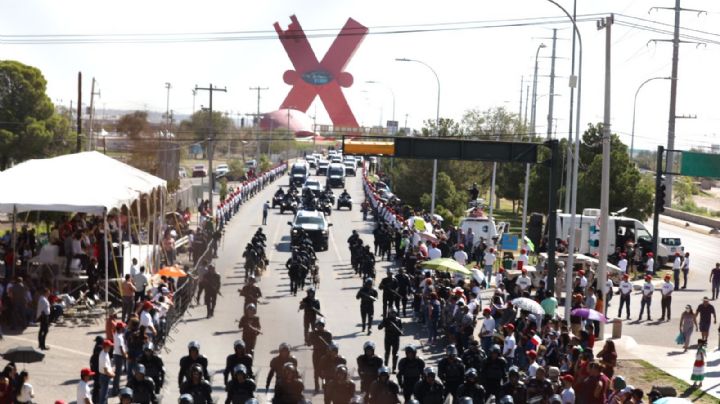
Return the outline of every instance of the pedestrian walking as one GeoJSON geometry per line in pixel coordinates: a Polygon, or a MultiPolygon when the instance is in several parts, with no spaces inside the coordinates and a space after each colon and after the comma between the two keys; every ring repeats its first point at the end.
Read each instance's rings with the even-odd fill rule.
{"type": "Polygon", "coordinates": [[[403,326],[401,321],[397,316],[395,309],[389,308],[387,315],[379,325],[378,328],[380,330],[385,329],[384,344],[384,362],[385,366],[389,366],[390,362],[389,361],[390,355],[392,355],[392,374],[396,373],[400,340],[400,338],[403,334],[402,328],[403,326]]]}
{"type": "Polygon", "coordinates": [[[710,276],[710,281],[712,289],[712,300],[716,300],[720,295],[720,263],[719,261],[711,271],[710,276]]]}
{"type": "Polygon", "coordinates": [[[673,284],[670,280],[670,275],[665,275],[663,283],[661,287],[661,317],[660,321],[664,321],[667,312],[667,321],[669,321],[671,317],[671,308],[672,294],[674,290],[677,290],[677,285],[673,285],[673,284]]]}
{"type": "Polygon", "coordinates": [[[257,311],[256,305],[251,303],[246,306],[245,313],[239,321],[239,328],[243,330],[242,338],[247,350],[251,355],[254,354],[254,350],[258,335],[261,334],[261,326],[259,317],[256,315],[257,311]]]}
{"type": "Polygon", "coordinates": [[[683,284],[682,289],[686,289],[688,276],[690,268],[690,256],[689,252],[686,252],[681,266],[681,270],[683,274],[683,284]]]}
{"type": "Polygon", "coordinates": [[[693,382],[693,387],[702,387],[702,383],[704,379],[705,375],[705,365],[706,351],[705,347],[707,343],[707,341],[701,338],[698,342],[698,346],[693,367],[691,378],[693,382]]]}
{"type": "Polygon", "coordinates": [[[679,328],[680,333],[683,335],[683,344],[684,352],[686,352],[688,348],[693,332],[693,330],[698,331],[698,325],[691,305],[686,305],[685,310],[682,314],[680,319],[679,328]]]}
{"type": "Polygon", "coordinates": [[[207,310],[207,318],[214,316],[214,311],[217,301],[217,295],[222,293],[220,292],[221,282],[221,277],[216,271],[214,265],[208,265],[208,270],[203,277],[201,281],[204,285],[205,293],[205,303],[207,310]]]}
{"type": "Polygon", "coordinates": [[[46,338],[49,331],[50,304],[48,298],[50,293],[48,288],[43,288],[37,303],[36,316],[36,321],[40,324],[38,335],[39,346],[41,350],[48,350],[49,348],[46,344],[46,338]]]}
{"type": "Polygon", "coordinates": [[[315,393],[318,394],[321,388],[320,381],[322,373],[321,359],[328,353],[332,339],[332,334],[325,329],[325,322],[323,318],[316,319],[315,329],[309,335],[307,339],[306,345],[312,346],[312,354],[313,374],[315,393]]]}
{"type": "Polygon", "coordinates": [[[356,293],[356,299],[360,299],[360,308],[362,332],[364,332],[367,324],[367,332],[370,336],[374,312],[374,304],[378,297],[378,292],[372,286],[373,281],[371,277],[364,280],[364,286],[356,293]]]}
{"type": "Polygon", "coordinates": [[[315,298],[315,288],[312,287],[308,288],[306,297],[302,299],[299,306],[299,310],[303,310],[303,322],[304,336],[306,343],[308,339],[309,331],[314,330],[316,321],[319,315],[321,315],[320,310],[320,304],[319,300],[315,298]]]}
{"type": "Polygon", "coordinates": [[[269,201],[267,201],[263,204],[262,221],[262,225],[267,225],[267,221],[268,213],[270,209],[270,205],[269,201]]]}
{"type": "Polygon", "coordinates": [[[710,327],[711,318],[713,319],[713,323],[717,323],[716,313],[714,307],[710,303],[710,301],[707,296],[705,296],[702,303],[697,307],[695,315],[696,321],[699,316],[698,324],[701,335],[701,339],[707,341],[710,327]]]}

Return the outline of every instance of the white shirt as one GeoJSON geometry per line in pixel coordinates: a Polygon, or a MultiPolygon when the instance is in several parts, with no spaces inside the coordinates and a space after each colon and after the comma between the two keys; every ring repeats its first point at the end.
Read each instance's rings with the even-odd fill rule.
{"type": "Polygon", "coordinates": [[[588,284],[588,280],[587,279],[584,275],[580,277],[580,287],[585,288],[586,288],[588,284]]]}
{"type": "Polygon", "coordinates": [[[495,283],[496,287],[501,283],[502,283],[504,279],[503,274],[504,273],[498,272],[497,273],[495,277],[495,283]]]}
{"type": "Polygon", "coordinates": [[[628,270],[627,269],[628,262],[626,258],[622,258],[618,263],[618,266],[623,273],[624,273],[628,270]]]}
{"type": "Polygon", "coordinates": [[[99,355],[98,360],[98,368],[100,374],[106,374],[113,371],[113,367],[111,361],[109,352],[102,350],[99,355]]]}
{"type": "Polygon", "coordinates": [[[575,393],[573,388],[571,387],[563,389],[563,390],[561,394],[562,404],[575,404],[575,393]]]}
{"type": "Polygon", "coordinates": [[[534,378],[537,370],[540,366],[537,362],[533,362],[528,368],[528,375],[530,378],[534,378]]]}
{"type": "Polygon", "coordinates": [[[630,282],[626,281],[622,281],[619,286],[619,291],[620,289],[621,294],[626,295],[630,294],[632,292],[633,288],[632,284],[630,282]]]}
{"type": "Polygon", "coordinates": [[[480,334],[481,337],[489,337],[493,336],[496,324],[495,319],[491,316],[487,317],[489,318],[483,318],[483,322],[481,327],[480,334]]]}
{"type": "Polygon", "coordinates": [[[148,311],[144,310],[143,310],[140,315],[140,325],[143,326],[147,327],[154,326],[153,324],[152,317],[148,311]]]}
{"type": "Polygon", "coordinates": [[[670,296],[672,293],[674,289],[674,285],[671,281],[667,281],[663,283],[661,287],[661,294],[664,296],[670,296]]]}
{"type": "Polygon", "coordinates": [[[441,258],[442,253],[440,249],[436,247],[431,247],[428,249],[428,253],[429,259],[432,259],[441,258]]]}
{"type": "Polygon", "coordinates": [[[530,278],[526,275],[522,275],[517,279],[516,284],[521,290],[525,290],[529,288],[531,284],[531,282],[530,278]]]}
{"type": "Polygon", "coordinates": [[[85,404],[86,399],[92,404],[92,397],[91,390],[87,382],[81,380],[77,386],[76,403],[79,404],[85,404]]]}
{"type": "Polygon", "coordinates": [[[466,264],[468,257],[466,253],[462,250],[459,250],[454,253],[453,258],[459,263],[464,266],[466,264]]]}
{"type": "Polygon", "coordinates": [[[37,305],[36,315],[35,319],[40,318],[41,314],[50,315],[50,304],[47,298],[43,295],[41,295],[38,300],[37,305]]]}
{"type": "Polygon", "coordinates": [[[113,354],[116,355],[122,356],[126,350],[124,334],[122,333],[114,332],[113,335],[113,341],[114,345],[113,350],[113,354]]]}
{"type": "Polygon", "coordinates": [[[133,281],[135,285],[137,291],[144,291],[148,283],[148,278],[147,274],[143,272],[143,273],[138,272],[137,274],[133,276],[133,281]]]}
{"type": "Polygon", "coordinates": [[[520,254],[518,257],[517,261],[519,262],[523,262],[523,266],[525,266],[528,262],[528,255],[526,254],[520,254]]]}
{"type": "Polygon", "coordinates": [[[18,402],[22,402],[23,403],[32,401],[34,394],[32,385],[28,383],[24,383],[22,386],[20,391],[16,398],[18,402]]]}
{"type": "Polygon", "coordinates": [[[681,266],[683,270],[689,270],[689,265],[690,259],[689,257],[685,257],[682,263],[682,266],[681,266]]]}
{"type": "Polygon", "coordinates": [[[682,267],[681,266],[682,261],[680,256],[676,256],[674,259],[673,266],[673,270],[678,270],[682,267]]]}
{"type": "Polygon", "coordinates": [[[496,257],[494,253],[486,253],[483,258],[484,260],[485,266],[490,265],[492,266],[496,260],[496,257]]]}
{"type": "Polygon", "coordinates": [[[647,297],[651,297],[654,291],[654,287],[652,283],[650,282],[645,282],[642,287],[642,291],[643,295],[647,297]]]}
{"type": "Polygon", "coordinates": [[[514,336],[515,335],[511,334],[509,336],[504,339],[504,347],[503,356],[508,357],[514,358],[515,354],[516,345],[514,336]]]}
{"type": "Polygon", "coordinates": [[[646,263],[646,272],[652,272],[654,268],[654,259],[655,258],[649,257],[646,263]]]}
{"type": "Polygon", "coordinates": [[[130,273],[131,277],[135,278],[136,275],[139,274],[139,268],[137,264],[133,264],[132,266],[131,264],[130,273]]]}

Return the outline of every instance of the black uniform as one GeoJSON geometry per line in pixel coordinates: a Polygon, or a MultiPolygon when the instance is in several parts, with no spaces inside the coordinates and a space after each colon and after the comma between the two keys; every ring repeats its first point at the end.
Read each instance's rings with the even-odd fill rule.
{"type": "Polygon", "coordinates": [[[144,354],[138,359],[138,363],[144,365],[146,370],[146,378],[150,378],[154,381],[155,387],[155,394],[159,394],[161,389],[164,384],[165,378],[165,371],[164,364],[162,358],[155,354],[148,356],[144,354]]]}
{"type": "Polygon", "coordinates": [[[138,404],[157,404],[158,400],[155,393],[155,384],[151,378],[146,377],[142,380],[138,380],[132,376],[127,384],[127,387],[131,388],[133,392],[132,401],[138,404]]]}
{"type": "Polygon", "coordinates": [[[462,361],[466,369],[473,368],[477,370],[481,370],[486,360],[486,356],[484,351],[479,348],[476,351],[472,346],[464,351],[462,357],[462,361]]]}
{"type": "Polygon", "coordinates": [[[501,385],[506,376],[506,371],[507,363],[504,357],[499,357],[493,360],[492,356],[486,360],[482,370],[483,371],[478,371],[482,378],[482,382],[488,395],[495,395],[499,394],[501,385]]]}
{"type": "Polygon", "coordinates": [[[383,317],[385,317],[387,313],[387,309],[392,307],[394,305],[397,311],[399,311],[399,302],[398,291],[399,285],[397,280],[392,274],[388,274],[388,276],[382,279],[379,285],[379,289],[383,291],[383,317]]]}
{"type": "Polygon", "coordinates": [[[348,404],[355,394],[356,388],[356,384],[349,380],[339,381],[331,379],[325,384],[324,397],[324,404],[348,404]]]}
{"type": "Polygon", "coordinates": [[[312,331],[309,335],[307,345],[312,345],[313,349],[312,356],[314,375],[315,390],[319,390],[319,380],[322,376],[321,360],[327,353],[329,349],[329,345],[332,341],[332,334],[323,328],[312,331]]]}
{"type": "Polygon", "coordinates": [[[186,355],[180,359],[180,368],[178,376],[178,385],[182,387],[184,380],[191,380],[191,369],[194,364],[199,364],[202,368],[203,373],[203,377],[206,381],[210,379],[207,369],[208,364],[208,360],[203,355],[199,355],[194,361],[190,355],[186,355]]]}
{"type": "Polygon", "coordinates": [[[392,368],[394,372],[397,366],[399,345],[400,343],[400,337],[402,334],[402,323],[400,319],[394,316],[383,318],[383,321],[379,324],[378,329],[385,329],[384,346],[385,351],[384,352],[385,365],[389,367],[389,357],[392,350],[392,368]]]}
{"type": "Polygon", "coordinates": [[[435,380],[431,383],[427,382],[427,380],[421,380],[414,386],[414,397],[422,404],[443,404],[446,396],[443,384],[439,381],[435,380]]]}
{"type": "Polygon", "coordinates": [[[213,316],[217,300],[217,296],[220,291],[221,283],[221,278],[219,274],[214,271],[207,270],[209,271],[204,275],[203,280],[205,291],[205,302],[207,310],[207,316],[208,318],[213,316]]]}
{"type": "Polygon", "coordinates": [[[402,388],[405,401],[409,401],[413,393],[413,389],[422,376],[423,369],[425,368],[425,361],[417,357],[412,358],[408,357],[401,358],[398,364],[398,369],[397,378],[399,383],[402,388]]]}
{"type": "Polygon", "coordinates": [[[465,367],[458,357],[453,358],[448,357],[441,359],[438,365],[438,376],[446,386],[446,394],[454,394],[464,379],[465,367]]]}
{"type": "Polygon", "coordinates": [[[276,385],[279,383],[282,376],[282,372],[283,368],[286,363],[292,363],[297,369],[297,360],[294,356],[290,355],[288,357],[284,358],[278,355],[271,360],[269,366],[270,369],[266,381],[266,389],[269,389],[270,384],[275,374],[277,374],[276,385]]]}
{"type": "Polygon", "coordinates": [[[473,401],[473,403],[485,403],[486,398],[485,389],[481,384],[468,382],[467,381],[458,387],[456,394],[454,394],[454,402],[457,403],[459,398],[466,397],[470,397],[473,401]]]}
{"type": "Polygon", "coordinates": [[[252,353],[256,344],[257,336],[259,335],[261,327],[259,317],[255,316],[250,316],[244,315],[240,320],[239,324],[239,328],[243,330],[242,334],[242,338],[247,350],[252,353]]]}
{"type": "Polygon", "coordinates": [[[373,287],[363,286],[356,295],[356,299],[361,299],[360,307],[362,327],[362,331],[366,331],[365,330],[366,323],[369,331],[372,327],[372,324],[374,312],[374,304],[378,296],[378,292],[373,287]]]}
{"type": "Polygon", "coordinates": [[[347,365],[347,360],[343,357],[339,355],[333,354],[333,352],[329,351],[321,358],[320,363],[321,377],[324,379],[326,384],[335,378],[336,371],[338,365],[347,365]]]}
{"type": "Polygon", "coordinates": [[[213,404],[212,397],[211,398],[212,388],[210,384],[207,380],[203,379],[200,383],[196,384],[189,381],[182,384],[180,388],[180,394],[190,394],[193,398],[193,404],[213,404]]]}
{"type": "Polygon", "coordinates": [[[223,372],[224,384],[227,385],[232,376],[234,368],[240,364],[245,365],[247,378],[252,379],[254,376],[252,371],[253,361],[253,357],[247,354],[238,355],[236,352],[227,356],[226,361],[226,366],[223,372]]]}
{"type": "Polygon", "coordinates": [[[258,298],[262,297],[262,293],[259,287],[251,283],[244,286],[240,291],[240,295],[244,297],[244,307],[247,307],[248,304],[253,304],[258,305],[258,298]]]}
{"type": "Polygon", "coordinates": [[[320,302],[313,296],[304,297],[300,304],[300,309],[304,311],[303,320],[304,334],[306,341],[309,334],[310,327],[314,331],[314,327],[320,308],[320,302]]]}
{"type": "Polygon", "coordinates": [[[241,383],[234,378],[226,385],[227,396],[224,404],[244,404],[247,400],[255,397],[256,384],[253,379],[246,379],[241,383]]]}
{"type": "Polygon", "coordinates": [[[499,396],[502,397],[509,395],[513,397],[515,403],[520,404],[525,404],[527,401],[527,389],[525,385],[519,380],[516,384],[511,383],[513,382],[508,382],[501,387],[499,396]]]}
{"type": "Polygon", "coordinates": [[[272,404],[297,404],[303,397],[304,386],[301,379],[296,379],[289,382],[283,380],[275,386],[275,394],[272,400],[272,404]]]}
{"type": "Polygon", "coordinates": [[[399,387],[396,383],[388,379],[387,381],[383,382],[378,379],[371,384],[369,391],[369,404],[391,404],[400,403],[398,396],[400,392],[399,387]]]}
{"type": "Polygon", "coordinates": [[[383,362],[381,358],[375,355],[369,356],[364,354],[357,357],[358,372],[361,380],[361,391],[366,393],[369,391],[369,387],[372,382],[378,378],[378,370],[383,366],[383,362]]]}
{"type": "Polygon", "coordinates": [[[400,271],[396,276],[398,287],[397,291],[400,296],[400,307],[402,310],[402,315],[406,317],[406,308],[408,300],[408,296],[412,291],[412,286],[411,288],[412,281],[409,275],[403,271],[400,271]]]}

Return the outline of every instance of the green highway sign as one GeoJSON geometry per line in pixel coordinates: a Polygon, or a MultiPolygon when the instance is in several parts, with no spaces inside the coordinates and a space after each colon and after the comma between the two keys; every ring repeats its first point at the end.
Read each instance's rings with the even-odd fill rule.
{"type": "Polygon", "coordinates": [[[720,154],[713,154],[693,152],[683,151],[680,166],[680,174],[686,176],[703,177],[720,178],[720,154]]]}

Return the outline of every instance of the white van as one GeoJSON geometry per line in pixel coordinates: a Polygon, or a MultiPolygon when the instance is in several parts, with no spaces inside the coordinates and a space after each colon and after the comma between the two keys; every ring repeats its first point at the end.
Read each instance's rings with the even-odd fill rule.
{"type": "MultiPolygon", "coordinates": [[[[652,235],[643,223],[633,218],[618,216],[609,216],[608,254],[614,253],[616,247],[621,247],[630,242],[639,244],[646,250],[652,247],[652,235]]],[[[584,209],[582,214],[576,215],[574,235],[578,252],[582,254],[592,255],[594,253],[599,253],[600,228],[599,223],[600,209],[584,209]]],[[[557,238],[570,239],[570,214],[560,212],[557,216],[557,238]]],[[[662,243],[658,243],[657,257],[662,266],[674,254],[662,243]]]]}
{"type": "MultiPolygon", "coordinates": [[[[466,217],[461,218],[459,227],[463,234],[467,234],[468,229],[472,229],[475,237],[473,242],[473,246],[479,244],[481,239],[485,240],[486,245],[491,246],[495,245],[494,239],[499,239],[501,237],[501,233],[493,220],[484,214],[481,209],[474,208],[466,210],[466,217]]],[[[501,227],[503,227],[505,223],[501,223],[501,227]]]]}

